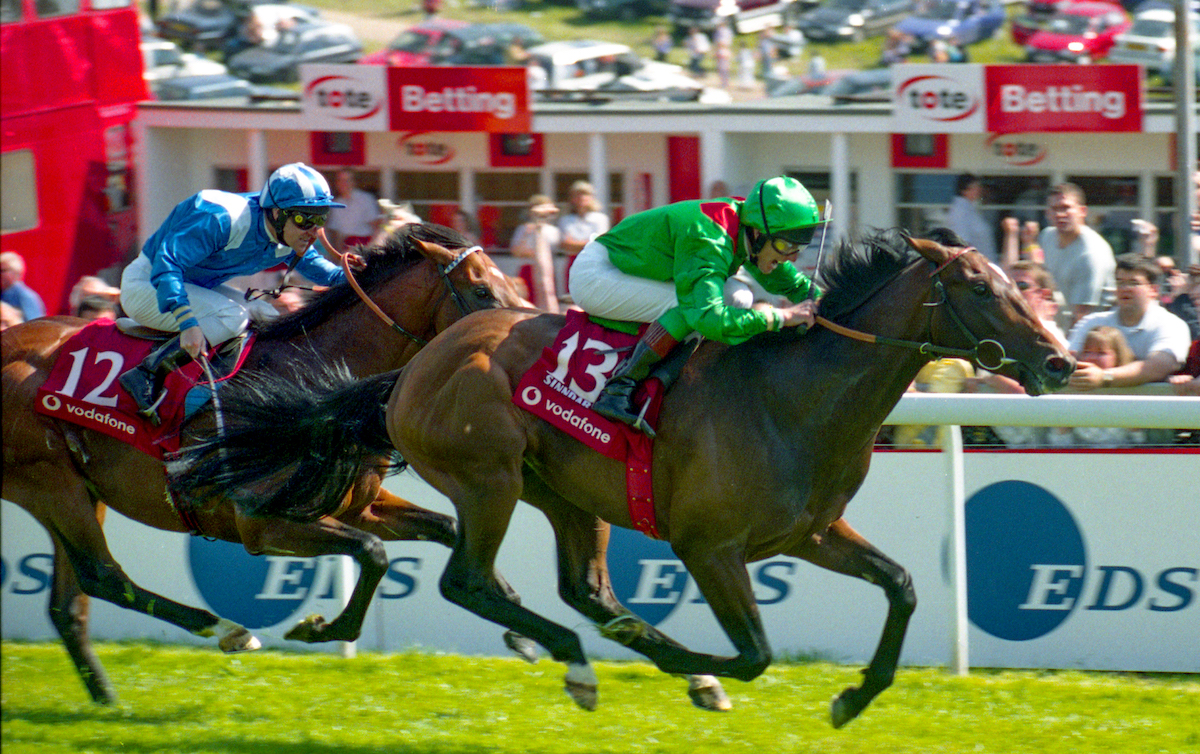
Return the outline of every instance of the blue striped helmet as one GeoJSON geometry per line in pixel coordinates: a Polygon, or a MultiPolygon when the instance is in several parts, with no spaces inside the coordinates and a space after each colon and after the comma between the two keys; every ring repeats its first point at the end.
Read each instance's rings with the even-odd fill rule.
{"type": "Polygon", "coordinates": [[[280,167],[269,177],[260,194],[259,201],[261,208],[302,209],[311,210],[318,208],[345,207],[345,205],[335,201],[326,180],[319,172],[303,163],[296,162],[280,167]]]}

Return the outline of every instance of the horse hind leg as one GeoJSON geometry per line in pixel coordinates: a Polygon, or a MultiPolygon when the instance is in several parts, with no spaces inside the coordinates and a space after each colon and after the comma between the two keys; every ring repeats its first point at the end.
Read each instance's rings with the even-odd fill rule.
{"type": "Polygon", "coordinates": [[[56,537],[51,537],[54,549],[53,576],[49,604],[49,617],[89,694],[94,701],[100,704],[115,704],[117,697],[104,669],[91,644],[89,632],[89,597],[83,593],[61,545],[56,537]]]}
{"type": "Polygon", "coordinates": [[[866,580],[881,587],[888,599],[889,607],[880,641],[872,659],[864,672],[862,686],[846,688],[833,702],[831,708],[831,722],[836,729],[841,727],[859,715],[876,696],[892,684],[908,623],[917,603],[911,577],[905,569],[882,553],[856,532],[842,519],[833,523],[825,533],[806,542],[794,555],[827,569],[866,580]]]}
{"type": "MultiPolygon", "coordinates": [[[[559,593],[564,602],[592,621],[603,637],[629,647],[654,660],[660,646],[668,646],[674,651],[688,651],[684,647],[652,627],[622,605],[614,594],[608,572],[606,558],[610,529],[606,522],[572,505],[530,471],[525,476],[524,499],[543,511],[555,532],[558,560],[559,593]]],[[[729,711],[732,705],[720,682],[712,675],[688,675],[688,694],[695,707],[710,711],[729,711]]]]}
{"type": "Polygon", "coordinates": [[[439,583],[442,595],[449,601],[502,626],[522,637],[529,637],[547,650],[552,658],[569,666],[564,682],[567,693],[581,707],[591,712],[598,704],[598,683],[594,670],[584,654],[579,637],[572,631],[520,605],[515,594],[496,573],[495,558],[510,521],[516,501],[516,494],[504,494],[504,485],[496,482],[497,474],[490,482],[477,488],[485,492],[465,492],[452,499],[459,514],[459,536],[439,583]]]}

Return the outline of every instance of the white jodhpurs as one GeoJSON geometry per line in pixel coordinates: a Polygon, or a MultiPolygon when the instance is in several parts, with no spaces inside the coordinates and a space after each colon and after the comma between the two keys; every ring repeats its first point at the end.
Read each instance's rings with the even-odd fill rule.
{"type": "MultiPolygon", "coordinates": [[[[261,299],[246,301],[242,292],[223,284],[211,289],[185,282],[185,289],[194,315],[197,319],[206,340],[212,347],[238,335],[245,330],[252,316],[262,319],[274,318],[279,314],[270,304],[261,299]]],[[[142,325],[163,331],[178,332],[179,327],[173,314],[159,312],[156,290],[150,281],[152,262],[144,255],[139,255],[137,259],[127,267],[122,275],[120,301],[125,313],[142,325]]]]}
{"type": "Polygon", "coordinates": [[[590,241],[580,253],[570,268],[570,294],[574,302],[589,314],[616,320],[640,322],[653,322],[678,304],[674,281],[657,281],[626,274],[613,265],[609,258],[608,250],[598,241],[590,241]]]}

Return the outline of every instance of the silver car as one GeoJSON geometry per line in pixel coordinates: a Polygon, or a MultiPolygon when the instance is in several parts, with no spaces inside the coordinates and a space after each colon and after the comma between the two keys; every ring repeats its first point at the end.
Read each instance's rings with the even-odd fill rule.
{"type": "MultiPolygon", "coordinates": [[[[1139,13],[1134,18],[1132,27],[1126,32],[1117,36],[1108,54],[1108,60],[1112,63],[1135,64],[1143,65],[1148,72],[1155,72],[1170,76],[1174,64],[1176,47],[1175,30],[1175,14],[1173,10],[1157,8],[1139,13]]],[[[1200,16],[1192,14],[1190,47],[1195,49],[1200,42],[1200,16]]]]}

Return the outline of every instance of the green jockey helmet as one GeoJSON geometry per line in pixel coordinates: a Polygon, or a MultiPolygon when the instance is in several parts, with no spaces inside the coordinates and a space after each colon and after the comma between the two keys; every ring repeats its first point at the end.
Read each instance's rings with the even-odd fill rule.
{"type": "Polygon", "coordinates": [[[816,229],[825,224],[819,217],[818,207],[810,193],[798,180],[785,176],[779,176],[759,181],[746,199],[740,213],[740,218],[743,223],[764,233],[764,241],[769,238],[781,238],[789,244],[802,247],[811,242],[816,229]]]}

